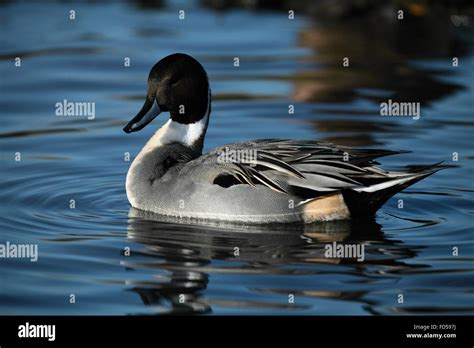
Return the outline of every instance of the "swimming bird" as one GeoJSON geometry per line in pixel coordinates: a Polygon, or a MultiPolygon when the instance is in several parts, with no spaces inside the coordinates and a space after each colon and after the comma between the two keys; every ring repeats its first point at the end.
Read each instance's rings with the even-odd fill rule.
{"type": "Polygon", "coordinates": [[[124,128],[125,133],[140,131],[162,112],[169,112],[170,118],[148,141],[131,164],[126,179],[126,191],[129,202],[134,208],[171,217],[258,224],[273,223],[310,223],[319,221],[340,220],[373,215],[391,196],[442,168],[438,164],[424,166],[404,172],[392,172],[381,169],[375,159],[385,156],[399,154],[406,151],[350,148],[320,141],[281,139],[263,139],[220,146],[202,155],[204,140],[211,112],[211,91],[206,71],[198,61],[189,55],[177,53],[163,58],[153,66],[149,74],[146,99],[142,109],[124,128]]]}

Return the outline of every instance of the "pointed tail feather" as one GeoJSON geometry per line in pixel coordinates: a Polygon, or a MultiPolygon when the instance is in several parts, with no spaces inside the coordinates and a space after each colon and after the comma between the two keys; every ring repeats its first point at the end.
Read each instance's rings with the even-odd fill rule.
{"type": "Polygon", "coordinates": [[[370,216],[375,214],[377,210],[385,204],[387,200],[397,193],[440,170],[446,168],[437,164],[424,167],[405,173],[400,173],[400,175],[387,181],[366,187],[343,191],[343,195],[345,202],[349,209],[352,217],[363,216],[370,216]]]}

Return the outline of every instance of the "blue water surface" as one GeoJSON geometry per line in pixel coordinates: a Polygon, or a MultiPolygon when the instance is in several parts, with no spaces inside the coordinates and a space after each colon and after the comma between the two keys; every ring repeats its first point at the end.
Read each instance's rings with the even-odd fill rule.
{"type": "Polygon", "coordinates": [[[322,22],[300,14],[290,21],[285,12],[241,10],[217,11],[196,2],[169,2],[165,7],[140,7],[134,2],[68,2],[1,3],[0,8],[1,37],[0,56],[1,93],[0,170],[0,243],[31,243],[39,246],[39,260],[0,258],[0,315],[25,315],[210,313],[214,314],[343,315],[473,314],[473,285],[473,115],[474,62],[472,30],[452,27],[444,36],[433,35],[431,44],[421,45],[410,31],[385,36],[356,24],[322,22]],[[372,220],[328,223],[304,227],[203,226],[148,220],[133,213],[127,201],[124,184],[130,162],[151,135],[167,119],[165,114],[139,133],[127,135],[121,129],[142,105],[148,71],[157,60],[175,51],[194,55],[208,71],[213,95],[213,110],[204,150],[223,144],[260,138],[288,138],[319,139],[352,146],[406,150],[413,152],[380,160],[385,168],[400,170],[406,166],[437,163],[452,165],[391,198],[372,220]],[[380,102],[389,99],[421,102],[421,118],[380,116],[380,102]],[[365,260],[324,258],[324,246],[331,242],[365,244],[365,260]],[[55,104],[64,100],[95,102],[95,118],[55,116],[55,104]],[[352,65],[345,69],[340,62],[350,56],[352,65]],[[459,56],[459,67],[452,67],[452,56],[459,56]],[[185,8],[186,18],[180,21],[178,11],[185,8]],[[69,20],[69,10],[74,9],[77,19],[69,20]],[[288,104],[294,105],[295,114],[288,114],[288,104]],[[21,67],[15,66],[15,57],[21,57],[21,67]],[[239,57],[240,67],[234,67],[234,58],[239,57]],[[126,58],[130,58],[130,67],[123,66],[126,58]],[[75,303],[70,303],[70,294],[75,294],[75,303]]]}

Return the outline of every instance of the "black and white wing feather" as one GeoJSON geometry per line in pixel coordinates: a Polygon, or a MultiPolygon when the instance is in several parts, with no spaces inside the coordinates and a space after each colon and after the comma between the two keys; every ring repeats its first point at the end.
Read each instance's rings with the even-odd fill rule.
{"type": "Polygon", "coordinates": [[[246,184],[254,186],[258,184],[262,184],[278,192],[308,196],[315,196],[319,194],[349,188],[353,189],[366,187],[383,181],[393,179],[393,174],[388,173],[374,166],[375,159],[385,156],[402,153],[398,151],[393,151],[369,149],[354,149],[325,142],[265,139],[246,143],[226,145],[218,148],[209,153],[205,161],[213,166],[218,162],[218,169],[213,181],[220,185],[246,184]],[[225,152],[249,151],[251,155],[248,161],[216,161],[225,152]]]}
{"type": "Polygon", "coordinates": [[[182,170],[194,178],[224,187],[230,187],[234,185],[248,185],[252,187],[262,185],[274,191],[293,197],[297,197],[306,202],[316,198],[338,192],[342,193],[351,210],[365,209],[360,214],[375,211],[391,196],[425,177],[443,168],[438,164],[418,168],[405,172],[388,172],[376,166],[376,159],[385,156],[406,153],[406,151],[396,151],[373,149],[355,149],[324,142],[310,141],[264,139],[244,143],[225,145],[209,152],[209,153],[187,163],[182,170]],[[228,153],[236,154],[240,152],[247,154],[247,161],[242,161],[242,157],[232,160],[232,156],[222,156],[228,153]]]}

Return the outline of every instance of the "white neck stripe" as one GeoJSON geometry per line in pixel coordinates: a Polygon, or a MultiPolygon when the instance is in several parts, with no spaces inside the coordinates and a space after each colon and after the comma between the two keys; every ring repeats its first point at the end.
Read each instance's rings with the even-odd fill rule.
{"type": "Polygon", "coordinates": [[[186,146],[192,146],[203,135],[207,128],[210,110],[211,98],[211,93],[209,89],[208,98],[208,103],[206,113],[202,119],[194,123],[186,124],[182,124],[170,119],[160,128],[150,140],[148,144],[153,147],[167,145],[172,143],[179,142],[186,146]]]}

